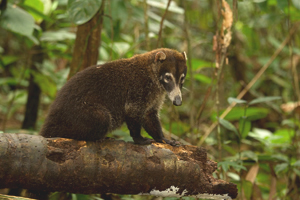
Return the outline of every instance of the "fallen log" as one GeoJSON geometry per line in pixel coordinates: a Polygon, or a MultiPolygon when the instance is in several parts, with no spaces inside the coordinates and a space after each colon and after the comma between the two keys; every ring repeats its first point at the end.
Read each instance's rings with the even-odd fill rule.
{"type": "Polygon", "coordinates": [[[102,141],[88,142],[62,138],[54,138],[48,139],[41,136],[36,136],[24,134],[5,134],[0,134],[0,188],[24,188],[29,190],[51,192],[58,191],[75,193],[90,194],[112,193],[121,194],[147,194],[159,196],[194,196],[200,198],[217,198],[228,199],[237,197],[237,188],[235,184],[216,179],[211,175],[217,169],[217,163],[208,159],[206,151],[204,148],[186,145],[180,146],[171,146],[167,144],[155,143],[148,145],[137,145],[130,142],[126,142],[112,139],[106,139],[102,141]]]}

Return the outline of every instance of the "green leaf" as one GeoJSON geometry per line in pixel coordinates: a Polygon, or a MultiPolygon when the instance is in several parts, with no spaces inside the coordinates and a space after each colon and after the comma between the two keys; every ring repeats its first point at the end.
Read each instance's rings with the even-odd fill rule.
{"type": "Polygon", "coordinates": [[[68,12],[71,19],[74,23],[78,25],[83,24],[90,20],[97,12],[100,8],[101,6],[102,0],[69,0],[68,3],[68,12]]]}
{"type": "Polygon", "coordinates": [[[287,163],[289,162],[289,160],[287,156],[282,154],[277,154],[272,156],[273,160],[283,161],[287,163]]]}
{"type": "Polygon", "coordinates": [[[42,17],[37,13],[39,13],[43,14],[44,6],[44,4],[39,0],[25,0],[23,6],[27,7],[25,9],[27,8],[29,13],[34,17],[35,21],[39,21],[38,22],[42,20],[42,17]]]}
{"type": "Polygon", "coordinates": [[[300,175],[300,170],[299,170],[295,168],[293,168],[293,170],[299,177],[300,175]]]}
{"type": "Polygon", "coordinates": [[[257,6],[263,11],[267,11],[268,5],[268,1],[266,0],[253,0],[256,4],[257,2],[257,6]]]}
{"type": "Polygon", "coordinates": [[[223,146],[222,146],[224,150],[231,154],[231,155],[235,155],[237,153],[233,146],[230,144],[231,145],[223,144],[223,146]]]}
{"type": "Polygon", "coordinates": [[[253,128],[251,133],[250,131],[248,134],[248,136],[252,137],[259,141],[268,147],[270,144],[270,139],[268,138],[272,137],[272,132],[269,132],[271,131],[265,129],[253,128]]]}
{"type": "Polygon", "coordinates": [[[283,10],[287,7],[288,7],[289,3],[288,1],[282,0],[277,0],[277,4],[280,9],[283,10]]]}
{"type": "Polygon", "coordinates": [[[17,78],[11,77],[3,77],[5,78],[0,78],[0,86],[3,85],[10,85],[14,86],[17,85],[27,87],[28,85],[28,81],[24,80],[22,80],[19,82],[17,78]]]}
{"type": "Polygon", "coordinates": [[[76,37],[75,33],[72,33],[66,30],[59,30],[55,31],[49,31],[43,32],[41,37],[40,40],[43,41],[64,41],[70,39],[70,40],[74,40],[76,37]]]}
{"type": "Polygon", "coordinates": [[[236,128],[233,124],[228,121],[224,119],[219,118],[219,121],[222,126],[227,129],[234,132],[238,137],[239,137],[239,136],[238,132],[236,128]]]}
{"type": "Polygon", "coordinates": [[[239,121],[239,131],[241,134],[241,136],[243,139],[247,137],[249,132],[250,132],[251,128],[251,121],[246,118],[248,117],[241,117],[239,121]]]}
{"type": "Polygon", "coordinates": [[[39,73],[35,71],[31,71],[32,74],[34,78],[34,82],[38,84],[43,92],[49,96],[50,97],[54,99],[56,95],[57,89],[56,85],[52,79],[50,77],[43,74],[39,73]]]}
{"type": "Polygon", "coordinates": [[[277,174],[283,171],[286,171],[288,168],[289,164],[287,163],[282,163],[277,165],[276,165],[274,169],[277,174]]]}
{"type": "Polygon", "coordinates": [[[48,22],[53,22],[52,18],[47,16],[48,15],[46,15],[41,11],[36,10],[36,9],[31,7],[27,5],[22,5],[22,7],[32,14],[32,15],[37,22],[41,22],[43,20],[50,21],[48,22]]]}
{"type": "Polygon", "coordinates": [[[236,181],[240,181],[240,176],[236,173],[228,172],[227,175],[229,177],[233,180],[236,181]]]}
{"type": "MultiPolygon", "coordinates": [[[[266,117],[269,112],[270,111],[266,108],[258,107],[249,107],[251,108],[247,108],[247,119],[250,121],[261,119],[266,117]]],[[[243,118],[245,109],[241,107],[236,107],[232,109],[225,118],[225,119],[230,121],[235,120],[239,120],[242,116],[243,118]]]]}
{"type": "Polygon", "coordinates": [[[243,185],[242,185],[244,192],[246,198],[244,199],[251,199],[252,192],[253,188],[253,184],[249,181],[245,180],[244,182],[243,180],[243,185]]]}
{"type": "Polygon", "coordinates": [[[15,62],[20,58],[16,56],[7,55],[5,56],[0,56],[1,63],[5,66],[11,64],[15,62]]]}
{"type": "Polygon", "coordinates": [[[292,0],[293,5],[298,9],[300,10],[300,1],[298,0],[292,0]]]}
{"type": "Polygon", "coordinates": [[[229,104],[233,103],[234,102],[238,104],[245,104],[248,102],[245,100],[239,99],[231,97],[230,96],[227,100],[229,104]]]}
{"type": "Polygon", "coordinates": [[[290,89],[290,84],[289,80],[288,80],[285,78],[283,78],[277,75],[271,74],[267,76],[269,77],[268,78],[274,82],[276,84],[283,87],[288,89],[289,87],[290,89]]]}
{"type": "Polygon", "coordinates": [[[187,124],[180,121],[175,121],[177,122],[173,122],[170,128],[170,124],[168,122],[165,126],[166,130],[170,130],[173,133],[177,135],[181,135],[180,134],[188,132],[190,130],[190,126],[187,124]]]}
{"type": "MultiPolygon", "coordinates": [[[[212,80],[211,81],[211,77],[210,79],[209,77],[202,74],[201,74],[197,73],[199,74],[194,74],[194,79],[198,80],[198,81],[203,83],[210,84],[212,80]]],[[[189,78],[189,75],[186,77],[189,78]]]]}
{"type": "Polygon", "coordinates": [[[261,155],[257,155],[259,161],[274,161],[274,159],[272,155],[259,154],[261,155]]]}
{"type": "Polygon", "coordinates": [[[112,48],[114,51],[115,52],[119,55],[122,55],[127,53],[130,49],[130,44],[129,44],[126,42],[114,42],[112,48]]]}
{"type": "Polygon", "coordinates": [[[7,8],[4,12],[1,19],[0,23],[3,28],[21,35],[27,36],[31,36],[33,32],[35,26],[34,19],[31,14],[30,14],[22,9],[15,5],[8,4],[7,8]]]}
{"type": "Polygon", "coordinates": [[[281,100],[282,98],[283,97],[275,96],[271,96],[267,97],[262,97],[255,99],[250,102],[249,101],[249,105],[253,105],[254,104],[268,102],[268,101],[281,100]]]}
{"type": "Polygon", "coordinates": [[[294,137],[295,131],[292,129],[279,129],[275,131],[272,138],[271,137],[272,144],[281,144],[279,145],[286,144],[290,144],[293,137],[294,137]]]}
{"type": "MultiPolygon", "coordinates": [[[[151,5],[151,6],[159,8],[165,10],[167,6],[167,5],[166,1],[149,0],[147,0],[147,4],[151,5]]],[[[171,1],[170,5],[168,10],[171,12],[173,12],[179,14],[184,14],[184,9],[178,6],[177,5],[177,4],[171,1]]]]}
{"type": "Polygon", "coordinates": [[[292,165],[295,167],[300,167],[300,160],[298,160],[292,165]]]}
{"type": "Polygon", "coordinates": [[[241,153],[241,157],[245,160],[247,158],[253,160],[257,162],[258,160],[258,156],[252,151],[244,151],[241,153]]]}
{"type": "Polygon", "coordinates": [[[199,59],[191,59],[192,69],[194,70],[198,70],[202,68],[209,68],[214,67],[214,63],[199,59]]]}
{"type": "Polygon", "coordinates": [[[90,200],[91,198],[91,196],[90,195],[80,194],[72,194],[72,199],[81,200],[90,200]]]}
{"type": "Polygon", "coordinates": [[[281,125],[286,127],[293,128],[293,129],[298,126],[299,128],[300,126],[300,124],[298,120],[288,119],[286,119],[282,121],[281,124],[281,125]]]}
{"type": "Polygon", "coordinates": [[[230,167],[232,167],[236,170],[238,171],[242,169],[245,170],[247,170],[245,166],[244,168],[244,166],[239,164],[238,162],[232,161],[221,161],[223,162],[218,162],[218,167],[222,167],[222,169],[226,172],[228,171],[230,167]]]}
{"type": "Polygon", "coordinates": [[[266,1],[268,0],[253,0],[253,2],[257,3],[261,3],[266,1]]]}

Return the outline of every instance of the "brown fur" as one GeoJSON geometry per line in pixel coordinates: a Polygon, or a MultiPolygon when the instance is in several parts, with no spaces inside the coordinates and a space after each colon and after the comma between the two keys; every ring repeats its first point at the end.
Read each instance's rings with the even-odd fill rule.
{"type": "Polygon", "coordinates": [[[92,66],[78,73],[67,82],[59,92],[50,109],[49,114],[41,131],[41,135],[45,137],[60,137],[71,138],[81,140],[95,140],[102,139],[109,132],[120,127],[125,121],[136,144],[147,144],[151,142],[149,139],[143,138],[140,134],[141,126],[158,142],[166,142],[175,146],[176,142],[165,139],[163,135],[158,117],[158,113],[162,106],[166,94],[165,89],[160,80],[161,73],[171,72],[176,76],[186,72],[186,61],[183,54],[171,49],[158,49],[146,53],[134,56],[128,59],[122,59],[114,61],[98,66],[92,66]],[[163,52],[166,55],[165,60],[158,55],[163,52]]]}

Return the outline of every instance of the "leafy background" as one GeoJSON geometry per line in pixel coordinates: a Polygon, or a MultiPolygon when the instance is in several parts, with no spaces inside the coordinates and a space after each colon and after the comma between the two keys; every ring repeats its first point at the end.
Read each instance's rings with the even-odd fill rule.
{"type": "MultiPolygon", "coordinates": [[[[299,30],[291,36],[289,31],[300,22],[300,0],[228,0],[235,17],[232,29],[232,40],[227,52],[227,59],[220,77],[216,75],[216,53],[213,49],[214,36],[220,27],[221,21],[218,11],[221,1],[197,0],[172,0],[164,22],[162,37],[162,46],[188,52],[190,65],[187,79],[183,93],[183,106],[174,108],[167,100],[161,114],[162,124],[168,136],[178,136],[182,142],[207,147],[211,159],[218,161],[219,170],[213,175],[239,185],[239,199],[299,199],[300,191],[300,154],[299,111],[300,92],[299,88],[300,38],[299,30]],[[282,43],[290,34],[290,39],[266,70],[257,80],[242,100],[236,98],[240,92],[269,60],[282,43]],[[220,115],[232,102],[237,104],[223,120],[220,115]],[[213,130],[209,128],[218,120],[220,125],[213,130]],[[235,1],[238,8],[232,8],[235,1]]],[[[7,132],[24,132],[37,135],[45,119],[50,104],[55,99],[56,93],[67,80],[75,38],[76,26],[84,23],[91,19],[100,7],[103,0],[8,0],[7,9],[0,9],[0,114],[1,130],[7,132]],[[38,114],[37,125],[31,129],[21,129],[27,100],[30,77],[39,87],[41,91],[38,114]],[[40,45],[45,56],[42,63],[38,64],[34,71],[31,67],[31,59],[36,53],[36,45],[40,45]]],[[[129,57],[156,48],[160,24],[168,2],[167,0],[114,0],[105,2],[102,41],[99,53],[98,63],[129,57]],[[148,33],[146,38],[144,15],[146,2],[147,7],[148,25],[148,33]]],[[[120,139],[132,140],[125,126],[109,135],[120,139]]],[[[72,199],[99,199],[99,196],[78,195],[72,194],[72,199]]],[[[153,197],[127,196],[118,195],[117,198],[126,199],[148,199],[153,197]]],[[[56,192],[51,199],[58,199],[56,192]]]]}

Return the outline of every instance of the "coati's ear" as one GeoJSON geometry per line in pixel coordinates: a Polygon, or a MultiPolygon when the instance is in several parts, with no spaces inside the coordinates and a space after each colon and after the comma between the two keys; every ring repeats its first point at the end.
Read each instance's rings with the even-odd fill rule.
{"type": "Polygon", "coordinates": [[[155,58],[155,62],[160,61],[162,61],[166,59],[166,54],[160,51],[156,53],[155,58]]]}
{"type": "Polygon", "coordinates": [[[185,51],[183,52],[182,53],[183,57],[184,55],[185,60],[187,60],[187,56],[185,51]]]}

